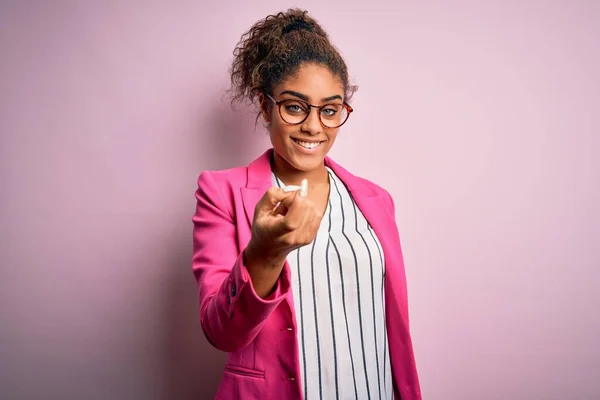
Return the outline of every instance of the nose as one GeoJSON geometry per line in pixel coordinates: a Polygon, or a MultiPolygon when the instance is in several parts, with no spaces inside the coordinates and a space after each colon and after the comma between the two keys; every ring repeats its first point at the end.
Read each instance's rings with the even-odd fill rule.
{"type": "Polygon", "coordinates": [[[316,107],[311,107],[309,114],[305,121],[302,124],[302,130],[312,135],[318,135],[321,131],[322,127],[319,115],[319,109],[315,108],[316,107]]]}

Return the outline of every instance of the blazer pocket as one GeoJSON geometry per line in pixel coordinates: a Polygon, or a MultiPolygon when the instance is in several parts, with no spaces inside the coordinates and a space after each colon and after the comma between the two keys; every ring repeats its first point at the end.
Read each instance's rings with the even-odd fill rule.
{"type": "Polygon", "coordinates": [[[225,367],[225,372],[233,375],[264,380],[265,376],[264,371],[263,371],[227,364],[225,367]]]}

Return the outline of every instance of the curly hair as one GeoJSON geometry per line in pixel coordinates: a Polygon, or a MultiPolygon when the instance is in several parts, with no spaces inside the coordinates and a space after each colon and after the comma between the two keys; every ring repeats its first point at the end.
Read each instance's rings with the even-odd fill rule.
{"type": "Polygon", "coordinates": [[[270,15],[254,24],[247,32],[243,34],[233,53],[234,58],[230,68],[232,103],[247,100],[251,103],[256,99],[259,93],[272,94],[273,87],[296,73],[303,63],[311,62],[326,66],[332,74],[340,79],[343,85],[345,93],[345,101],[349,101],[358,87],[349,83],[348,69],[345,62],[337,49],[330,41],[328,34],[315,19],[309,16],[307,11],[298,9],[289,9],[288,11],[270,15]]]}

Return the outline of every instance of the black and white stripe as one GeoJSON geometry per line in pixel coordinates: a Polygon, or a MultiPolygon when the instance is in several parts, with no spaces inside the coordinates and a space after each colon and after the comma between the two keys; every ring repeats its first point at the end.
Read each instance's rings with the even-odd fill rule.
{"type": "MultiPolygon", "coordinates": [[[[342,182],[329,168],[330,194],[326,211],[315,240],[310,244],[291,253],[288,258],[292,274],[292,287],[297,318],[299,354],[302,385],[305,400],[321,399],[393,399],[392,380],[385,322],[384,279],[385,272],[383,251],[378,239],[342,182]]],[[[273,175],[273,183],[283,187],[282,182],[273,175]]]]}

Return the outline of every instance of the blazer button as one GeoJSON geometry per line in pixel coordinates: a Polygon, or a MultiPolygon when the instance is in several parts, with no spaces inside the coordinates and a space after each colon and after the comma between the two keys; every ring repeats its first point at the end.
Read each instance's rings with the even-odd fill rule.
{"type": "Polygon", "coordinates": [[[237,293],[237,288],[235,283],[233,283],[231,289],[231,297],[235,297],[237,293]]]}

